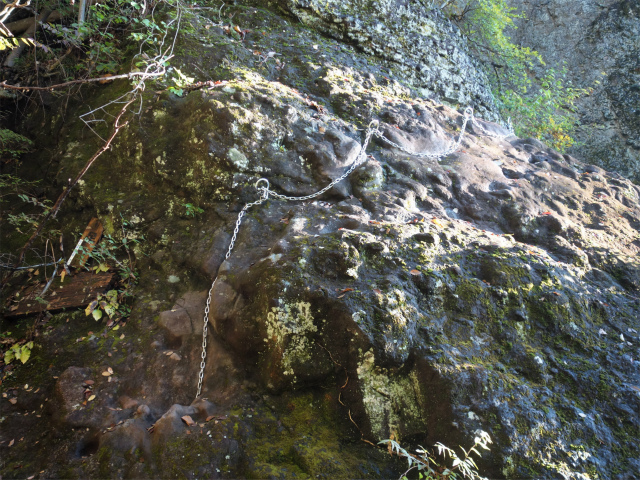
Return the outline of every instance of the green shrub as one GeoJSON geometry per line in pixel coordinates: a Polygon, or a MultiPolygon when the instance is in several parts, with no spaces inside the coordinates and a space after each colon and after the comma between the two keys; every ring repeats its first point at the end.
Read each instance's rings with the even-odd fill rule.
{"type": "Polygon", "coordinates": [[[514,20],[525,18],[504,0],[455,0],[445,6],[445,11],[452,20],[457,23],[467,38],[474,53],[484,62],[498,106],[503,117],[512,117],[517,135],[541,139],[560,151],[564,151],[574,143],[571,134],[577,122],[574,104],[577,99],[591,93],[591,88],[575,88],[566,79],[567,70],[563,67],[560,71],[545,68],[545,62],[538,52],[514,43],[508,33],[516,28],[514,20]]]}
{"type": "Polygon", "coordinates": [[[0,162],[7,162],[12,160],[16,160],[23,154],[31,151],[33,145],[32,141],[27,138],[8,129],[0,129],[0,162]]]}

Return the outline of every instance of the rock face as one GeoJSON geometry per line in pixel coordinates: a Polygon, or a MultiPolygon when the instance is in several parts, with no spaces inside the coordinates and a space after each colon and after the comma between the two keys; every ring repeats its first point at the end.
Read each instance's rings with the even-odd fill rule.
{"type": "Polygon", "coordinates": [[[384,60],[386,65],[393,65],[393,74],[401,78],[403,83],[416,88],[421,96],[441,101],[445,100],[453,104],[474,105],[478,111],[493,119],[497,118],[494,101],[486,77],[477,63],[466,51],[466,43],[456,26],[442,18],[437,10],[429,10],[423,3],[404,0],[385,0],[372,2],[368,0],[278,0],[277,4],[295,16],[303,23],[321,32],[349,43],[369,55],[374,55],[384,60]]]}
{"type": "MultiPolygon", "coordinates": [[[[149,92],[146,107],[120,138],[104,163],[96,163],[60,214],[73,225],[98,214],[111,229],[123,215],[130,235],[143,239],[135,252],[140,279],[130,320],[116,331],[86,318],[84,312],[56,314],[36,341],[32,363],[17,368],[2,384],[16,403],[0,402],[2,444],[24,437],[3,453],[2,476],[46,472],[46,477],[331,478],[395,478],[407,465],[371,445],[392,435],[404,445],[471,445],[478,429],[488,432],[495,442],[478,462],[483,475],[493,478],[632,478],[639,471],[640,399],[640,264],[640,189],[622,176],[560,154],[535,140],[510,137],[499,125],[479,120],[465,124],[463,112],[418,95],[415,88],[388,77],[388,60],[347,48],[341,40],[328,39],[267,9],[233,6],[234,22],[249,31],[242,43],[215,26],[180,41],[175,61],[186,75],[205,75],[221,83],[180,96],[149,92]],[[267,177],[273,192],[290,196],[312,195],[346,170],[358,157],[365,161],[346,179],[319,198],[287,202],[274,196],[246,211],[231,255],[223,262],[239,211],[260,197],[256,180],[267,177]],[[211,297],[210,328],[202,398],[194,401],[200,362],[206,292],[217,274],[211,297]],[[459,149],[439,160],[405,152],[441,152],[460,137],[459,149]],[[360,151],[373,118],[381,122],[364,153],[360,151]],[[205,210],[195,218],[185,212],[186,203],[205,210]],[[278,53],[263,60],[253,50],[278,53]],[[26,388],[39,382],[43,391],[26,388]]],[[[60,123],[56,178],[61,186],[93,147],[75,122],[60,123]]],[[[278,3],[324,31],[327,12],[315,3],[303,12],[301,2],[278,3]]],[[[95,102],[115,97],[125,86],[116,83],[96,88],[95,102]]],[[[42,120],[35,114],[24,125],[35,132],[42,120]]]]}
{"type": "Polygon", "coordinates": [[[596,164],[640,182],[640,42],[640,3],[636,0],[593,2],[578,0],[566,2],[553,0],[542,5],[538,2],[516,0],[513,4],[526,14],[526,20],[520,21],[514,35],[514,40],[539,51],[549,66],[561,67],[565,63],[569,71],[569,78],[575,86],[595,88],[593,94],[579,102],[579,113],[581,125],[576,136],[578,143],[570,152],[577,157],[596,164]]]}

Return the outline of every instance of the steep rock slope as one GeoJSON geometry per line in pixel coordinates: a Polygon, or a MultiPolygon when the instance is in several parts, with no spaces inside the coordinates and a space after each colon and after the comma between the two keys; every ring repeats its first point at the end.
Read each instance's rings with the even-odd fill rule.
{"type": "Polygon", "coordinates": [[[443,18],[438,10],[426,8],[423,3],[404,0],[385,0],[379,1],[359,0],[337,1],[307,0],[279,0],[276,4],[305,24],[321,32],[349,43],[365,53],[381,58],[387,65],[393,66],[394,74],[401,78],[403,83],[416,88],[419,95],[438,100],[445,100],[454,104],[473,105],[479,113],[490,119],[497,119],[494,101],[486,78],[480,66],[467,52],[466,41],[457,28],[443,18]]]}
{"type": "MultiPolygon", "coordinates": [[[[264,9],[238,6],[232,10],[236,24],[250,31],[242,42],[216,27],[198,30],[199,38],[182,38],[175,64],[198,80],[222,81],[179,97],[168,92],[148,93],[146,106],[106,157],[90,171],[61,214],[66,224],[82,228],[96,214],[115,235],[125,217],[129,234],[145,240],[135,249],[141,278],[130,320],[116,331],[86,318],[83,312],[63,312],[45,320],[32,359],[3,380],[2,420],[3,477],[42,475],[46,477],[393,478],[404,467],[370,444],[393,435],[406,445],[469,445],[478,429],[489,432],[495,443],[479,462],[482,473],[493,478],[631,478],[640,469],[637,440],[640,427],[639,315],[640,189],[624,178],[559,154],[534,140],[509,137],[501,126],[479,120],[465,123],[464,113],[426,98],[390,77],[388,60],[370,56],[264,9]],[[239,211],[263,194],[253,186],[264,176],[274,192],[292,196],[312,194],[340,175],[358,158],[365,161],[346,179],[320,198],[301,202],[270,199],[247,210],[230,258],[223,262],[239,211]],[[203,398],[192,403],[196,389],[206,292],[215,274],[203,398]],[[383,137],[410,151],[440,152],[462,134],[458,150],[440,160],[416,156],[389,145],[383,137]],[[380,136],[373,136],[362,158],[361,148],[372,119],[380,120],[380,136]],[[199,205],[205,212],[188,217],[185,204],[199,205]]],[[[75,120],[56,123],[56,181],[62,186],[97,144],[75,120]]],[[[127,85],[115,83],[93,89],[92,108],[116,97],[127,85]]],[[[34,137],[42,129],[40,112],[26,121],[34,137]]],[[[21,328],[14,320],[4,319],[3,330],[21,328]]]]}
{"type": "Polygon", "coordinates": [[[514,35],[516,41],[539,51],[549,66],[558,68],[565,64],[569,71],[569,78],[575,85],[594,88],[593,94],[580,101],[579,110],[581,125],[576,136],[579,144],[570,152],[578,157],[620,173],[640,183],[640,3],[636,0],[595,2],[581,1],[552,1],[544,3],[516,0],[513,4],[525,13],[527,20],[520,21],[514,35]]]}

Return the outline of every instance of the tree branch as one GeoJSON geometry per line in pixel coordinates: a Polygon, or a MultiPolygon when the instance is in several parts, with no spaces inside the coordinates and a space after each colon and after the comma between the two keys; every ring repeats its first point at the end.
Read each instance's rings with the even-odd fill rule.
{"type": "MultiPolygon", "coordinates": [[[[14,35],[22,33],[30,27],[36,21],[36,17],[31,17],[19,20],[9,23],[1,25],[12,34],[14,35]]],[[[61,14],[56,10],[51,13],[48,18],[46,22],[56,22],[61,19],[61,14]]]]}
{"type": "MultiPolygon", "coordinates": [[[[52,11],[48,9],[46,9],[34,19],[33,23],[29,26],[22,36],[23,39],[30,38],[35,38],[35,33],[37,29],[41,22],[46,22],[52,11]]],[[[19,57],[26,46],[26,42],[20,42],[20,45],[13,49],[9,55],[6,59],[3,65],[6,67],[13,67],[16,61],[19,57]]]]}
{"type": "Polygon", "coordinates": [[[129,79],[137,77],[146,77],[144,78],[163,76],[165,72],[163,68],[161,71],[152,73],[146,72],[131,72],[127,74],[123,74],[117,75],[75,80],[53,85],[47,87],[29,86],[24,87],[16,85],[10,85],[5,82],[7,81],[0,82],[0,87],[11,90],[28,91],[32,90],[39,91],[51,91],[55,89],[64,88],[72,85],[99,82],[106,82],[118,79],[129,79]]]}

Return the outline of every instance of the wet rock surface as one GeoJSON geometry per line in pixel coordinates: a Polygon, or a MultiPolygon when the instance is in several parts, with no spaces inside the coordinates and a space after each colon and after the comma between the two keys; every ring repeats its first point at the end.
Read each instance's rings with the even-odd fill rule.
{"type": "MultiPolygon", "coordinates": [[[[213,27],[199,43],[184,40],[176,55],[184,70],[226,82],[177,97],[167,92],[148,96],[149,106],[119,140],[108,159],[92,168],[61,214],[69,218],[128,218],[130,231],[145,238],[135,250],[140,279],[130,320],[116,331],[79,312],[56,313],[37,338],[32,360],[4,379],[1,389],[17,402],[0,401],[2,477],[51,477],[202,478],[395,478],[405,466],[371,445],[392,435],[406,445],[470,445],[478,428],[488,432],[495,443],[478,464],[483,475],[494,478],[632,478],[638,470],[640,285],[640,188],[617,174],[561,154],[532,139],[502,138],[503,128],[485,121],[462,132],[463,114],[455,109],[415,94],[415,88],[384,77],[386,62],[257,7],[236,7],[234,21],[251,30],[242,44],[213,27]],[[232,254],[224,260],[238,212],[259,197],[255,182],[265,176],[276,193],[307,196],[325,186],[355,160],[371,119],[379,119],[381,134],[409,150],[441,152],[451,139],[463,134],[460,150],[437,161],[405,153],[376,138],[367,146],[367,160],[340,184],[319,198],[300,202],[272,199],[246,212],[232,254]],[[202,398],[195,401],[207,291],[215,274],[202,398]],[[264,51],[279,51],[279,64],[262,62],[245,47],[256,44],[264,51]],[[198,204],[205,212],[196,216],[185,215],[185,203],[198,204]]],[[[88,148],[77,123],[61,123],[57,181],[63,185],[88,148]]],[[[96,90],[106,97],[119,87],[116,83],[96,90]]]]}

